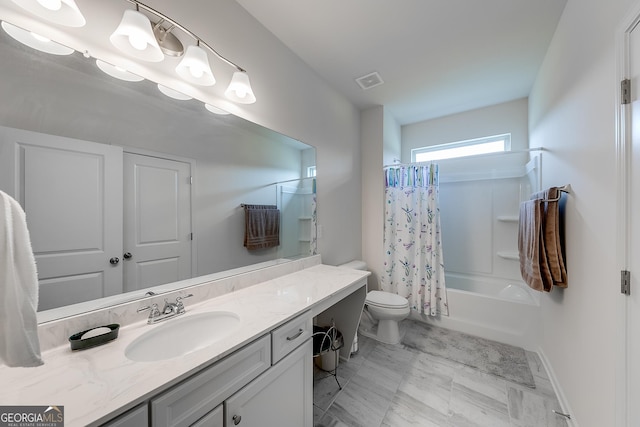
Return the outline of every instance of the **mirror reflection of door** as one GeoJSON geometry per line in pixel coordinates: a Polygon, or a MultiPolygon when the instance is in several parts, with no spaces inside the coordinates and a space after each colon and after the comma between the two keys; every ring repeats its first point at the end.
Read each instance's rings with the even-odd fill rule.
{"type": "Polygon", "coordinates": [[[7,173],[3,175],[2,189],[19,201],[25,211],[39,277],[39,311],[111,295],[122,293],[122,267],[118,261],[122,254],[122,148],[7,128],[0,128],[0,140],[3,146],[2,167],[7,173]]]}
{"type": "Polygon", "coordinates": [[[0,165],[4,170],[0,177],[0,188],[18,200],[25,210],[39,277],[39,311],[118,294],[123,292],[175,281],[191,277],[191,203],[189,179],[191,164],[183,162],[127,153],[120,147],[0,127],[0,165]]]}
{"type": "Polygon", "coordinates": [[[137,154],[124,153],[124,274],[125,292],[141,289],[185,279],[191,278],[191,202],[190,191],[191,166],[189,163],[137,154]]]}

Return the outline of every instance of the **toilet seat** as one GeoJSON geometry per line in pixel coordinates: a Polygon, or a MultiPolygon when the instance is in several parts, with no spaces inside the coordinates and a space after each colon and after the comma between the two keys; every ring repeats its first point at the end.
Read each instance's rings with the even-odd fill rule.
{"type": "Polygon", "coordinates": [[[399,295],[388,292],[382,291],[370,291],[367,295],[365,302],[365,304],[381,308],[394,309],[403,309],[408,307],[409,303],[407,299],[399,295]]]}

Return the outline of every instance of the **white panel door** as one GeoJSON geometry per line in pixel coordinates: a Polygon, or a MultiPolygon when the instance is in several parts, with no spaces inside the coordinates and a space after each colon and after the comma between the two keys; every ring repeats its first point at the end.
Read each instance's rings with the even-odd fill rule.
{"type": "Polygon", "coordinates": [[[627,298],[627,394],[626,398],[627,414],[626,425],[633,426],[640,425],[640,375],[640,315],[640,30],[637,26],[629,35],[630,69],[630,78],[632,82],[631,123],[631,142],[630,153],[631,158],[629,202],[630,215],[629,222],[630,226],[629,235],[629,268],[631,272],[631,293],[627,298]]]}
{"type": "Polygon", "coordinates": [[[39,311],[116,294],[122,293],[122,264],[116,261],[122,255],[122,150],[118,147],[8,128],[0,128],[0,139],[3,149],[2,167],[10,171],[3,181],[3,190],[17,199],[24,208],[38,270],[39,286],[39,311]]]}
{"type": "Polygon", "coordinates": [[[190,278],[191,274],[191,222],[190,163],[125,152],[124,157],[124,280],[126,292],[190,278]]]}

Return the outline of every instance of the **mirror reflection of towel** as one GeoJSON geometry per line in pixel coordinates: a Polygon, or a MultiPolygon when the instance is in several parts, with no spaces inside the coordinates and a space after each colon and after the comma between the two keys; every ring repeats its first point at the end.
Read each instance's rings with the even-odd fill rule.
{"type": "Polygon", "coordinates": [[[244,246],[249,250],[264,249],[280,246],[279,234],[280,224],[280,212],[275,205],[244,205],[245,215],[245,225],[244,246]]]}
{"type": "Polygon", "coordinates": [[[18,202],[0,190],[0,299],[3,303],[3,307],[0,311],[0,360],[12,367],[30,367],[42,365],[37,328],[37,320],[36,313],[38,301],[38,289],[37,272],[24,212],[18,202]]]}

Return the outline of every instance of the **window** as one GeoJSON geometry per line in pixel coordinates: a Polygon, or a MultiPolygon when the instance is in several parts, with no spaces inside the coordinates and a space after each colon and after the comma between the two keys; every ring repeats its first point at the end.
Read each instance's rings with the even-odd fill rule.
{"type": "Polygon", "coordinates": [[[504,134],[493,136],[437,145],[412,149],[411,154],[412,162],[424,162],[477,155],[510,151],[510,134],[504,134]]]}

